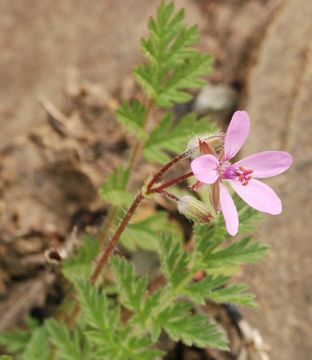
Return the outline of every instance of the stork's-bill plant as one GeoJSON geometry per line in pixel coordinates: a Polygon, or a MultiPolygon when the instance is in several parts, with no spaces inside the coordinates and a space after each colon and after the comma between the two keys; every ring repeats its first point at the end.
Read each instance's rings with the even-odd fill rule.
{"type": "Polygon", "coordinates": [[[194,113],[188,114],[181,119],[175,119],[174,106],[191,100],[190,90],[199,88],[205,84],[203,78],[211,72],[211,55],[200,54],[194,46],[198,40],[198,28],[185,26],[183,10],[176,12],[173,4],[161,3],[155,17],[148,22],[149,36],[140,43],[147,61],[135,69],[134,73],[143,93],[140,98],[122,104],[116,114],[118,120],[134,141],[130,159],[107,178],[101,190],[103,200],[111,207],[98,240],[87,237],[76,255],[69,257],[62,265],[62,272],[70,286],[66,286],[68,293],[57,317],[45,320],[43,324],[30,323],[26,331],[19,330],[0,336],[0,341],[17,359],[102,360],[147,360],[160,359],[165,355],[160,338],[161,334],[187,345],[227,349],[228,341],[213,319],[197,309],[208,301],[254,306],[254,296],[248,293],[245,285],[232,284],[233,269],[243,264],[256,262],[265,255],[268,247],[248,236],[229,239],[228,232],[234,236],[238,230],[238,211],[240,215],[241,234],[251,231],[257,213],[238,199],[235,205],[225,183],[229,183],[246,203],[258,210],[274,214],[281,212],[280,200],[271,189],[255,179],[277,175],[285,170],[292,164],[290,155],[283,152],[266,152],[253,155],[232,164],[232,160],[245,141],[249,130],[249,119],[245,112],[235,113],[226,134],[222,134],[205,118],[198,119],[194,113]],[[192,233],[192,246],[186,246],[181,227],[169,218],[165,210],[146,215],[142,211],[138,221],[133,215],[139,211],[142,202],[158,201],[160,197],[175,204],[180,212],[195,223],[192,233]],[[138,275],[131,261],[122,257],[124,248],[131,254],[138,248],[156,252],[159,256],[160,270],[156,278],[138,275]],[[134,197],[130,180],[137,168],[138,160],[142,158],[151,163],[161,164],[160,170],[146,180],[134,197]],[[177,177],[165,180],[168,171],[183,161],[190,169],[177,177]],[[192,186],[177,189],[177,185],[194,178],[198,181],[192,186]],[[201,201],[207,188],[211,187],[211,204],[201,201]],[[160,120],[154,121],[155,110],[163,114],[160,120]],[[195,193],[203,184],[207,185],[203,192],[195,193]],[[218,214],[222,210],[226,224],[218,214]],[[120,251],[113,255],[118,244],[120,251]]]}

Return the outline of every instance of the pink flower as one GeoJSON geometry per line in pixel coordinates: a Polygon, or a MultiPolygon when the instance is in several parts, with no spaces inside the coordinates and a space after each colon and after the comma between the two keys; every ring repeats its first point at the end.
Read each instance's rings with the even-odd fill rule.
{"type": "Polygon", "coordinates": [[[257,153],[249,156],[233,164],[230,161],[240,150],[248,137],[250,124],[248,114],[243,111],[238,111],[234,113],[224,139],[224,153],[217,158],[214,154],[206,154],[198,157],[192,161],[191,166],[194,175],[199,183],[208,184],[212,184],[212,201],[216,211],[222,211],[225,220],[227,231],[233,236],[237,234],[239,225],[238,213],[232,198],[225,184],[230,184],[240,197],[250,206],[259,211],[275,215],[282,213],[282,204],[280,199],[270,187],[257,179],[260,178],[268,178],[282,173],[288,169],[292,163],[292,157],[289,153],[281,151],[266,151],[257,153]]]}

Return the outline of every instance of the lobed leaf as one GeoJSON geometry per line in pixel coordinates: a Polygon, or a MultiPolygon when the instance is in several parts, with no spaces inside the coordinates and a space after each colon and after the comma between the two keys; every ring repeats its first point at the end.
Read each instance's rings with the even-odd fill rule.
{"type": "Polygon", "coordinates": [[[66,325],[58,323],[55,319],[50,319],[45,322],[45,326],[48,333],[50,341],[59,349],[62,355],[62,359],[67,360],[78,360],[83,359],[82,355],[80,351],[80,344],[74,341],[71,337],[68,329],[66,325]]]}
{"type": "Polygon", "coordinates": [[[147,277],[142,277],[138,278],[135,274],[134,267],[128,262],[124,259],[117,256],[113,258],[112,265],[113,270],[116,277],[116,284],[120,298],[121,303],[130,310],[134,311],[139,317],[142,311],[145,297],[147,290],[148,281],[147,277]]]}
{"type": "Polygon", "coordinates": [[[131,104],[128,102],[124,102],[120,108],[116,111],[117,118],[126,129],[140,139],[145,139],[147,136],[146,132],[144,129],[144,125],[147,113],[147,110],[145,106],[141,104],[137,99],[131,104]]]}
{"type": "Polygon", "coordinates": [[[210,55],[201,55],[194,46],[198,41],[198,28],[195,26],[188,27],[184,25],[185,14],[183,10],[176,12],[173,3],[166,4],[162,3],[159,7],[155,18],[151,18],[148,24],[149,36],[141,41],[142,50],[149,60],[147,64],[141,65],[136,68],[135,73],[137,80],[149,96],[156,101],[157,105],[161,107],[168,108],[172,107],[175,103],[182,103],[190,100],[191,96],[188,91],[193,88],[198,88],[204,84],[202,77],[208,75],[211,70],[212,59],[210,55]]]}
{"type": "Polygon", "coordinates": [[[103,185],[100,192],[103,199],[105,201],[112,205],[117,206],[127,206],[131,201],[133,197],[126,189],[130,174],[128,170],[121,166],[120,166],[111,174],[103,185]]]}
{"type": "Polygon", "coordinates": [[[77,254],[74,255],[66,260],[63,265],[63,272],[65,277],[74,283],[77,277],[82,278],[89,279],[94,269],[93,263],[98,253],[99,249],[99,242],[92,238],[93,237],[85,236],[84,241],[77,254]]]}
{"type": "Polygon", "coordinates": [[[41,360],[45,360],[49,359],[50,354],[49,347],[48,335],[46,330],[44,327],[40,327],[35,330],[32,335],[26,347],[25,351],[23,355],[23,360],[32,360],[36,359],[41,360]]]}
{"type": "Polygon", "coordinates": [[[180,302],[174,306],[162,312],[160,318],[163,322],[163,327],[168,334],[175,342],[180,340],[188,346],[195,345],[199,347],[205,347],[209,346],[225,350],[227,347],[223,335],[217,329],[216,325],[209,323],[207,317],[202,315],[192,315],[191,313],[192,305],[180,302]]]}
{"type": "Polygon", "coordinates": [[[168,229],[170,233],[178,239],[182,241],[182,233],[180,228],[176,224],[169,221],[167,213],[162,211],[158,211],[147,218],[139,222],[134,222],[128,225],[121,239],[122,244],[128,249],[132,251],[136,250],[139,247],[145,250],[150,251],[154,251],[159,252],[160,243],[159,236],[159,229],[168,229]]]}
{"type": "Polygon", "coordinates": [[[182,153],[185,149],[190,138],[199,134],[212,132],[216,129],[204,118],[198,120],[195,114],[192,113],[187,115],[176,124],[174,124],[173,115],[168,113],[150,135],[144,146],[144,157],[149,161],[163,164],[169,161],[171,159],[166,152],[177,153],[182,153]]]}
{"type": "Polygon", "coordinates": [[[161,244],[160,257],[162,270],[167,280],[168,284],[172,289],[173,292],[179,291],[182,286],[187,282],[192,275],[189,268],[190,261],[190,257],[188,253],[182,249],[181,244],[173,240],[169,234],[165,234],[161,240],[161,244]]]}

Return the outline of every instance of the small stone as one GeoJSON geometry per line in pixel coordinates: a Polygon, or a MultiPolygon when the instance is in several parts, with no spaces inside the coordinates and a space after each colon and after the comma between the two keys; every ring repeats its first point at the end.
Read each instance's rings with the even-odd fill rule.
{"type": "Polygon", "coordinates": [[[213,85],[215,84],[209,84],[201,90],[195,100],[193,105],[193,109],[196,113],[203,114],[210,112],[231,112],[234,107],[237,100],[238,93],[231,87],[227,85],[221,84],[213,85]]]}

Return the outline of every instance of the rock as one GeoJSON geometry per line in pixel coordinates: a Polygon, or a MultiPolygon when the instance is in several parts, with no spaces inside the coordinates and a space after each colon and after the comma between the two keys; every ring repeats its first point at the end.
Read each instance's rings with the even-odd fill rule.
{"type": "Polygon", "coordinates": [[[219,84],[215,85],[213,84],[209,84],[202,89],[196,98],[193,105],[193,110],[200,114],[204,114],[210,112],[223,112],[230,113],[233,109],[237,100],[238,96],[237,92],[231,87],[227,85],[223,84],[219,84]]]}
{"type": "Polygon", "coordinates": [[[268,31],[259,53],[258,60],[253,69],[249,78],[247,108],[252,120],[251,136],[244,150],[244,155],[268,149],[289,151],[294,156],[294,164],[288,173],[269,182],[283,199],[284,213],[277,217],[268,217],[256,236],[272,245],[272,254],[260,264],[249,269],[246,281],[252,283],[260,304],[259,311],[248,311],[248,317],[261,331],[263,336],[272,346],[272,358],[277,360],[310,359],[312,352],[311,334],[312,312],[312,289],[311,285],[312,271],[311,263],[312,243],[309,229],[311,223],[312,201],[311,193],[312,185],[311,149],[312,117],[311,107],[312,99],[312,14],[312,2],[308,0],[290,0],[285,2],[268,31]]]}

